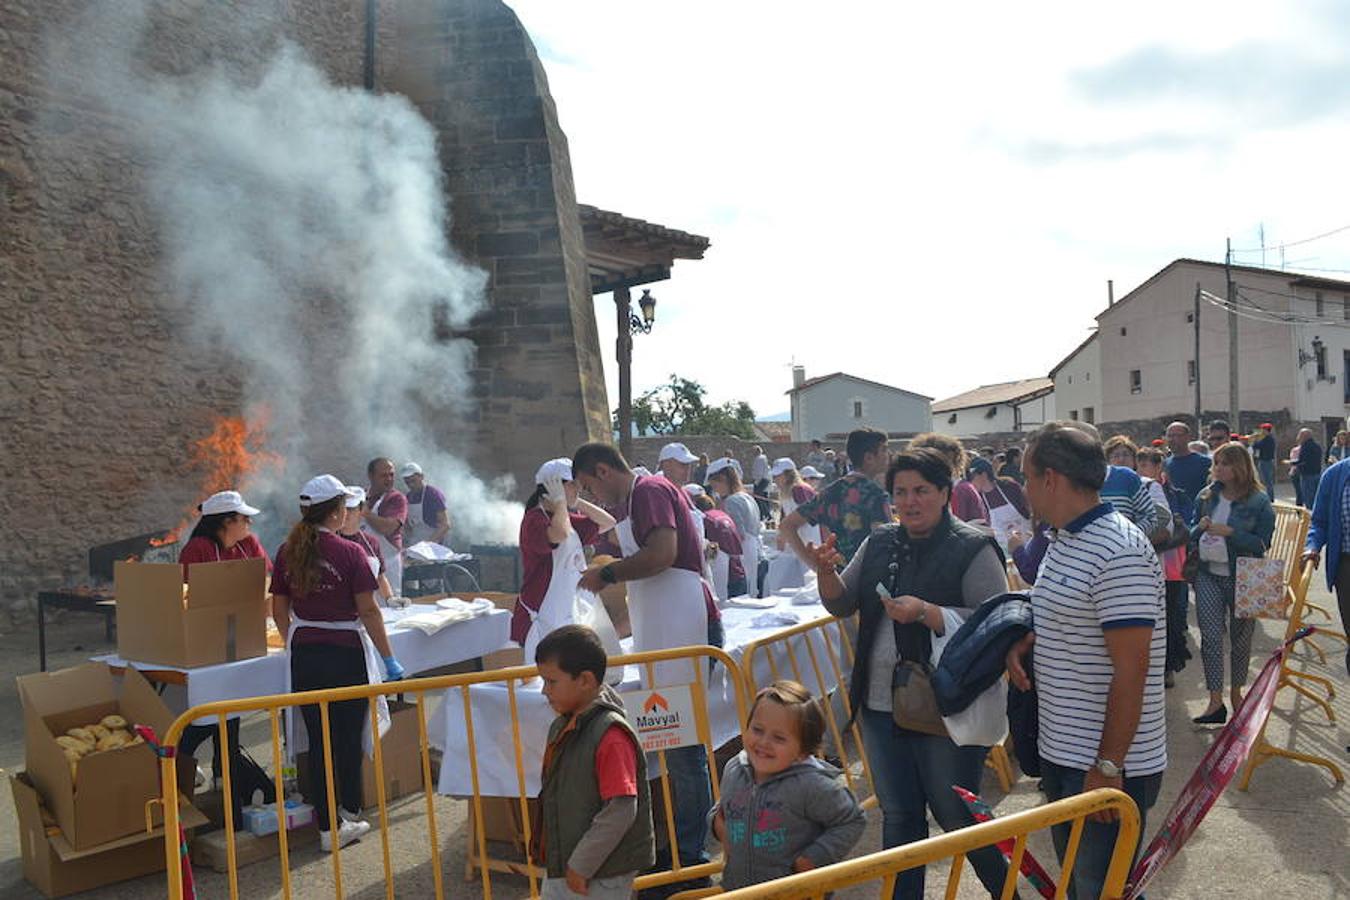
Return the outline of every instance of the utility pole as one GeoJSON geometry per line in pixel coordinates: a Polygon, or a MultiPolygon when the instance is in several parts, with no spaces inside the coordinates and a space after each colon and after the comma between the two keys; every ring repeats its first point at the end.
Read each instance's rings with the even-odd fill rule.
{"type": "Polygon", "coordinates": [[[1203,425],[1202,420],[1203,412],[1201,386],[1200,346],[1200,314],[1201,284],[1197,280],[1194,298],[1193,321],[1195,371],[1194,372],[1194,394],[1196,429],[1195,434],[1199,436],[1203,434],[1203,425]]]}
{"type": "Polygon", "coordinates": [[[619,369],[618,438],[620,453],[628,460],[632,460],[632,402],[631,375],[633,336],[631,328],[631,296],[628,286],[616,288],[613,294],[617,316],[616,355],[619,369]]]}
{"type": "Polygon", "coordinates": [[[1239,393],[1239,363],[1238,318],[1236,312],[1236,296],[1231,270],[1231,237],[1227,241],[1227,248],[1225,260],[1225,274],[1227,287],[1229,354],[1229,401],[1230,427],[1241,433],[1239,393]]]}

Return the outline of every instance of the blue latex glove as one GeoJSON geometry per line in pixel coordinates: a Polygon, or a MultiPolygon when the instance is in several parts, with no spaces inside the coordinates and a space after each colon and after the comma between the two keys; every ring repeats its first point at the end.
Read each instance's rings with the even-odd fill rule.
{"type": "Polygon", "coordinates": [[[394,656],[385,656],[383,661],[386,671],[386,681],[396,681],[404,679],[407,673],[405,669],[394,656]]]}

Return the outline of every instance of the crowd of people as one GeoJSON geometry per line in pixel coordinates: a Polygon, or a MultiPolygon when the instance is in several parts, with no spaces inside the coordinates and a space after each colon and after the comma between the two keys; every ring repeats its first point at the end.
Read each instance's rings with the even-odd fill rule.
{"type": "MultiPolygon", "coordinates": [[[[756,451],[748,479],[733,454],[711,460],[674,441],[661,449],[654,474],[632,465],[611,444],[591,443],[540,465],[519,530],[524,578],[510,636],[531,649],[556,719],[545,751],[540,832],[546,869],[545,896],[627,896],[638,873],[675,862],[654,840],[646,763],[617,696],[604,684],[605,652],[593,630],[571,625],[526,639],[549,598],[625,584],[634,651],[722,643],[720,606],[729,598],[815,581],[822,602],[834,616],[858,616],[857,644],[847,694],[863,735],[882,818],[883,848],[925,838],[930,814],[944,830],[975,821],[951,786],[978,792],[989,746],[959,744],[931,709],[933,650],[994,603],[1021,603],[988,627],[1007,640],[1000,659],[1015,690],[1031,692],[1039,723],[1022,768],[1039,767],[1042,790],[1052,800],[1104,786],[1128,792],[1145,818],[1158,797],[1167,761],[1164,693],[1191,657],[1186,636],[1192,585],[1208,705],[1192,719],[1202,725],[1225,723],[1249,676],[1253,623],[1234,612],[1238,559],[1264,556],[1272,541],[1275,442],[1270,425],[1248,440],[1215,421],[1202,442],[1180,421],[1142,448],[1122,434],[1104,441],[1091,424],[1068,422],[1044,425],[1017,448],[968,450],[952,436],[925,433],[894,452],[885,434],[865,427],[848,435],[843,465],[816,441],[803,466],[756,451]],[[1008,600],[1010,571],[1030,587],[1026,598],[1008,600]],[[768,539],[781,551],[762,565],[768,539]]],[[[301,519],[274,556],[274,618],[287,638],[292,688],[314,690],[404,677],[389,645],[376,599],[394,591],[393,563],[414,526],[432,540],[449,529],[445,500],[410,462],[401,471],[413,499],[393,489],[394,462],[376,458],[368,467],[369,489],[317,475],[299,493],[301,519]]],[[[742,749],[721,774],[721,803],[712,804],[710,760],[701,746],[666,752],[680,865],[706,863],[709,832],[725,849],[724,887],[753,883],[841,860],[860,837],[863,813],[832,767],[815,757],[824,731],[820,701],[793,682],[777,682],[754,698],[742,749]],[[771,823],[754,813],[768,797],[778,811],[771,823]]],[[[1350,568],[1350,456],[1339,438],[1324,473],[1322,448],[1306,431],[1285,459],[1301,502],[1314,510],[1307,557],[1321,561],[1346,617],[1350,568]]],[[[370,829],[360,817],[360,753],[370,717],[360,702],[332,704],[329,716],[341,827],[331,836],[324,791],[314,796],[324,849],[336,849],[370,829]]],[[[253,509],[234,491],[205,500],[202,519],[183,552],[183,564],[268,555],[248,529],[253,509]]],[[[1084,827],[1068,897],[1097,897],[1118,827],[1103,815],[1084,827]]],[[[1000,891],[1008,865],[996,848],[970,853],[975,873],[992,895],[1000,891]]],[[[655,687],[694,680],[688,659],[658,663],[644,681],[655,687]]],[[[897,878],[893,897],[923,897],[922,867],[897,878]]],[[[311,746],[324,741],[317,710],[305,708],[302,721],[311,746]]],[[[1068,846],[1068,827],[1053,834],[1061,857],[1068,846]]]]}

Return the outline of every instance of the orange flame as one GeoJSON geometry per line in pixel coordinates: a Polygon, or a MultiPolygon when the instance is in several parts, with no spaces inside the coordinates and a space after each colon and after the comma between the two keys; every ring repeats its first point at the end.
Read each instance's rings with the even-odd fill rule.
{"type": "MultiPolygon", "coordinates": [[[[216,417],[211,433],[193,442],[189,452],[194,468],[205,470],[197,497],[202,498],[221,490],[236,489],[251,476],[266,470],[278,470],[283,462],[280,456],[265,449],[267,427],[270,414],[264,407],[248,420],[242,417],[216,417]]],[[[197,502],[190,506],[177,526],[163,536],[150,541],[151,546],[157,547],[177,543],[185,529],[198,517],[197,502]]]]}

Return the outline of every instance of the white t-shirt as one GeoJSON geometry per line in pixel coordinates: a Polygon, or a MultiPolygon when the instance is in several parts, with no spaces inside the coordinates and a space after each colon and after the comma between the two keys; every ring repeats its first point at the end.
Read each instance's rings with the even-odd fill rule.
{"type": "Polygon", "coordinates": [[[1096,765],[1113,668],[1103,634],[1112,627],[1153,626],[1140,720],[1123,764],[1127,778],[1163,772],[1167,765],[1163,672],[1166,649],[1166,624],[1163,571],[1149,540],[1122,515],[1104,503],[1054,534],[1031,594],[1035,625],[1034,670],[1039,706],[1039,749],[1041,757],[1059,765],[1085,771],[1096,765]]]}
{"type": "MultiPolygon", "coordinates": [[[[1207,530],[1199,538],[1199,556],[1201,561],[1205,563],[1213,575],[1229,575],[1229,560],[1226,539],[1207,530]]],[[[1233,503],[1221,494],[1209,515],[1213,524],[1226,525],[1231,514],[1233,503]]]]}

